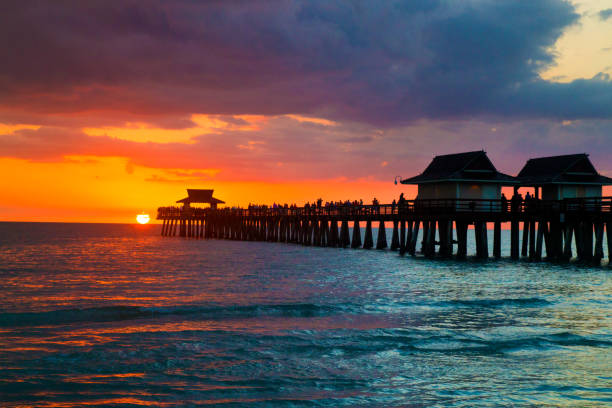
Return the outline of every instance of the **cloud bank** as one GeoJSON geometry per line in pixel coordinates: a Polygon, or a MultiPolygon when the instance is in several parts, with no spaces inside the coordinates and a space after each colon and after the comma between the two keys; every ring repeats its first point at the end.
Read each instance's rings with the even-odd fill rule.
{"type": "MultiPolygon", "coordinates": [[[[539,73],[556,62],[550,47],[580,17],[568,1],[463,0],[357,1],[324,0],[126,1],[7,1],[0,8],[0,124],[33,124],[41,127],[0,134],[0,156],[52,161],[70,155],[127,156],[133,164],[162,169],[192,169],[191,174],[231,178],[387,177],[425,165],[432,154],[479,148],[496,151],[502,166],[514,164],[515,156],[591,149],[603,156],[611,154],[612,82],[605,73],[564,84],[541,79],[539,73]],[[84,127],[121,127],[135,122],[178,131],[195,127],[193,114],[215,115],[232,126],[194,136],[192,144],[139,142],[85,134],[84,127]],[[245,120],[239,115],[262,115],[270,120],[253,130],[236,130],[245,120]],[[301,115],[332,120],[336,125],[297,120],[288,115],[301,115]]],[[[599,15],[608,19],[607,9],[599,15]]]]}

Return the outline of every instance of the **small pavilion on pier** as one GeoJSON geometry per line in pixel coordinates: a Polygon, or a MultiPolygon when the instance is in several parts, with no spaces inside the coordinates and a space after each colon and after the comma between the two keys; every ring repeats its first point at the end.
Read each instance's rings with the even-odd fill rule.
{"type": "Polygon", "coordinates": [[[517,177],[520,182],[520,187],[533,187],[535,191],[535,197],[545,200],[562,200],[566,198],[593,198],[602,197],[602,185],[612,185],[612,178],[606,177],[599,174],[591,162],[587,154],[573,154],[567,155],[536,158],[529,159],[517,177]]]}
{"type": "Polygon", "coordinates": [[[421,174],[411,178],[401,180],[401,184],[418,184],[418,199],[485,199],[492,200],[501,199],[501,186],[513,186],[519,183],[516,178],[499,172],[492,163],[484,150],[436,156],[425,170],[421,174]]]}
{"type": "Polygon", "coordinates": [[[214,190],[210,189],[187,189],[188,197],[182,199],[175,202],[183,205],[184,208],[189,208],[193,204],[209,204],[211,209],[216,209],[218,204],[224,204],[225,202],[219,199],[213,197],[214,190]]]}

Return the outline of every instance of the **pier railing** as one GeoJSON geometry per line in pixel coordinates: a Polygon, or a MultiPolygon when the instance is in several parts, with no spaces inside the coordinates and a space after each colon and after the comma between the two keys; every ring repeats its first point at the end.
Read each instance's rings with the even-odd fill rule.
{"type": "Polygon", "coordinates": [[[404,201],[400,203],[364,205],[358,204],[332,204],[298,207],[254,206],[244,209],[238,208],[206,209],[187,207],[162,207],[158,209],[158,219],[162,220],[161,236],[179,236],[188,238],[248,240],[295,243],[304,245],[383,249],[387,247],[385,222],[393,222],[393,232],[390,249],[415,256],[417,249],[417,239],[421,239],[421,253],[427,257],[439,256],[444,257],[453,256],[455,243],[457,258],[467,257],[468,226],[473,225],[476,253],[477,258],[487,258],[489,253],[487,233],[488,225],[493,224],[493,257],[501,258],[502,223],[510,223],[510,257],[517,260],[521,256],[538,261],[546,254],[546,259],[566,261],[572,258],[574,237],[578,260],[599,263],[603,257],[604,241],[608,242],[608,260],[612,251],[612,196],[557,200],[420,199],[404,201]],[[378,226],[376,242],[374,246],[373,227],[376,222],[378,226]],[[362,242],[360,228],[365,222],[365,236],[362,242]],[[354,226],[349,234],[349,222],[354,226]],[[519,236],[522,229],[522,239],[519,246],[519,236]]]}
{"type": "Polygon", "coordinates": [[[291,216],[327,216],[332,217],[379,216],[399,216],[412,214],[427,215],[479,213],[479,214],[494,213],[522,214],[555,213],[575,214],[582,213],[612,213],[612,197],[596,197],[594,198],[581,198],[558,200],[540,200],[536,199],[526,200],[456,199],[426,199],[408,200],[403,203],[393,204],[364,205],[354,204],[334,204],[318,206],[292,207],[275,207],[255,206],[244,209],[240,208],[210,209],[171,207],[158,207],[157,219],[190,216],[191,217],[204,216],[211,212],[229,214],[246,217],[291,216]]]}

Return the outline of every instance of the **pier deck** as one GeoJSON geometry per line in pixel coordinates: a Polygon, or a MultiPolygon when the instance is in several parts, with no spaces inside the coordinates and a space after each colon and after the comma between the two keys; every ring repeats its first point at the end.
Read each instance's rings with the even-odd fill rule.
{"type": "Polygon", "coordinates": [[[501,223],[510,223],[511,241],[509,256],[514,259],[525,257],[531,260],[542,260],[544,247],[548,261],[567,261],[575,256],[581,261],[600,263],[604,256],[604,231],[607,237],[607,258],[612,255],[612,235],[610,228],[612,221],[612,196],[551,201],[537,200],[519,201],[452,199],[408,200],[401,204],[357,205],[338,205],[286,208],[211,209],[164,207],[158,209],[157,219],[162,220],[162,235],[192,238],[282,242],[318,246],[386,249],[388,245],[384,223],[394,224],[390,247],[402,254],[408,253],[414,255],[419,252],[427,257],[466,258],[469,226],[473,226],[477,258],[489,258],[488,224],[493,224],[493,257],[501,258],[501,223]],[[379,227],[375,243],[372,231],[373,222],[379,227]],[[421,237],[421,251],[417,251],[417,239],[421,237]],[[349,234],[349,223],[353,223],[352,238],[349,234]],[[362,241],[361,223],[366,223],[362,241]],[[573,241],[577,254],[573,253],[573,241]]]}

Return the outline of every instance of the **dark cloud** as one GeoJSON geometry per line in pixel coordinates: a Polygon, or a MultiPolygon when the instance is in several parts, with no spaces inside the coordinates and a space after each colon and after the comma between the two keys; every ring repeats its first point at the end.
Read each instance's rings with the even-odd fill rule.
{"type": "Polygon", "coordinates": [[[598,13],[599,17],[603,20],[608,20],[606,19],[612,18],[612,8],[610,8],[608,9],[602,10],[598,13]]]}
{"type": "MultiPolygon", "coordinates": [[[[512,0],[449,1],[425,0],[376,2],[366,1],[189,1],[35,1],[3,1],[0,18],[0,112],[65,115],[77,112],[106,112],[147,117],[163,116],[179,119],[191,113],[272,115],[288,113],[314,114],[334,119],[365,122],[383,127],[396,126],[423,118],[446,119],[471,117],[606,118],[612,117],[612,82],[602,77],[565,84],[542,81],[537,73],[555,61],[548,50],[567,27],[579,18],[569,2],[558,0],[519,2],[512,0]]],[[[166,126],[188,127],[188,122],[170,120],[166,126]]]]}

